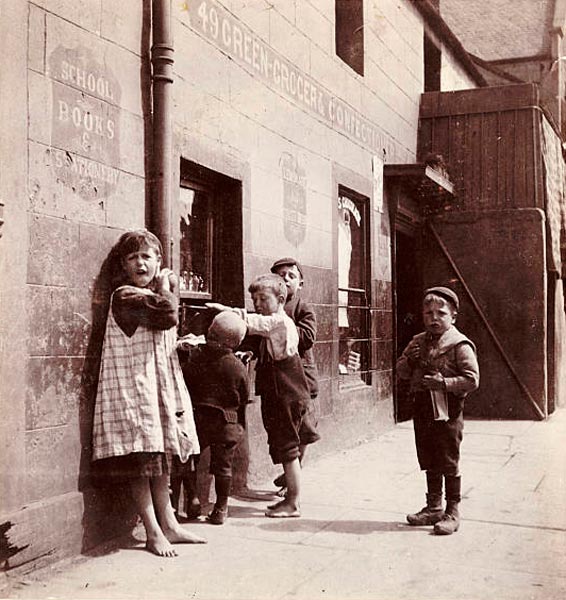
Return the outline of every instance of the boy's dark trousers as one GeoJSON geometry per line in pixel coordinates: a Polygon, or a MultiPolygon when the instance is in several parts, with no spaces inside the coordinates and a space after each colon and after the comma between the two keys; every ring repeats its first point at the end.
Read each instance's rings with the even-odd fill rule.
{"type": "Polygon", "coordinates": [[[261,395],[261,406],[262,420],[268,436],[269,453],[274,464],[289,462],[299,457],[299,449],[301,442],[299,435],[299,431],[309,397],[308,387],[300,357],[296,355],[279,361],[268,360],[256,366],[256,394],[261,395]]]}
{"type": "Polygon", "coordinates": [[[453,531],[457,530],[459,522],[459,504],[461,500],[461,477],[459,473],[460,446],[463,435],[463,399],[449,395],[449,421],[434,421],[430,396],[427,391],[415,393],[414,425],[417,454],[421,469],[426,471],[427,485],[427,506],[417,514],[407,516],[410,524],[433,524],[440,521],[435,527],[435,533],[452,533],[446,530],[446,523],[442,523],[441,519],[447,520],[443,515],[454,517],[455,523],[451,527],[453,531]],[[443,479],[444,480],[447,505],[445,512],[442,508],[443,479]]]}
{"type": "MultiPolygon", "coordinates": [[[[209,472],[214,475],[216,498],[215,506],[223,511],[226,507],[231,490],[232,476],[232,464],[236,448],[244,435],[244,428],[238,422],[232,423],[227,421],[224,411],[213,407],[203,406],[195,409],[195,421],[201,452],[210,446],[210,465],[209,472]]],[[[200,456],[192,455],[187,463],[181,463],[178,457],[174,457],[173,467],[170,479],[171,495],[171,503],[178,514],[179,509],[181,484],[183,485],[185,500],[185,511],[188,519],[194,519],[201,515],[201,507],[198,495],[197,475],[200,456]]],[[[233,418],[238,419],[235,412],[233,418]]]]}
{"type": "Polygon", "coordinates": [[[224,411],[210,406],[199,406],[195,411],[195,420],[201,451],[210,446],[210,474],[214,475],[216,497],[215,508],[225,510],[227,506],[232,484],[232,468],[234,456],[237,447],[244,436],[244,427],[238,422],[238,412],[224,411]]]}

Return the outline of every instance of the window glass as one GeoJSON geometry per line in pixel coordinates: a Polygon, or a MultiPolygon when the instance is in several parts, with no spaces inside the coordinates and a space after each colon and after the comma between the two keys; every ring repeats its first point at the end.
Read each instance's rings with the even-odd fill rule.
{"type": "Polygon", "coordinates": [[[198,335],[205,334],[213,316],[206,308],[206,302],[212,301],[235,306],[244,306],[245,296],[243,257],[243,235],[242,182],[181,157],[176,219],[174,219],[173,267],[180,277],[180,307],[179,334],[184,335],[191,333],[198,335]]]}
{"type": "Polygon", "coordinates": [[[344,383],[354,384],[369,383],[370,348],[369,337],[369,303],[368,250],[368,200],[341,188],[338,200],[338,308],[339,344],[339,360],[338,371],[344,383]]]}
{"type": "Polygon", "coordinates": [[[441,51],[430,37],[425,32],[424,37],[424,92],[440,91],[441,87],[441,51]]]}
{"type": "Polygon", "coordinates": [[[213,224],[210,193],[204,190],[194,189],[190,187],[181,187],[179,200],[180,214],[180,291],[186,295],[210,295],[212,291],[211,286],[212,242],[213,224]]]}
{"type": "Polygon", "coordinates": [[[335,0],[335,22],[336,54],[354,70],[360,75],[364,75],[364,33],[363,10],[363,0],[335,0]]]}

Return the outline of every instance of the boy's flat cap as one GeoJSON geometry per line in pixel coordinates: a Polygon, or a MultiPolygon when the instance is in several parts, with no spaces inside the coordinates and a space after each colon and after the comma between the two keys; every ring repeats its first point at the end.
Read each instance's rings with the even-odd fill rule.
{"type": "Polygon", "coordinates": [[[440,286],[441,287],[434,287],[426,289],[424,293],[424,298],[429,294],[434,294],[439,296],[450,302],[458,311],[459,307],[459,299],[457,295],[454,291],[449,288],[440,286]]]}
{"type": "Polygon", "coordinates": [[[286,257],[277,260],[273,264],[270,269],[272,273],[276,273],[278,268],[282,266],[296,266],[302,278],[303,274],[302,268],[299,262],[295,259],[291,257],[286,257]]]}

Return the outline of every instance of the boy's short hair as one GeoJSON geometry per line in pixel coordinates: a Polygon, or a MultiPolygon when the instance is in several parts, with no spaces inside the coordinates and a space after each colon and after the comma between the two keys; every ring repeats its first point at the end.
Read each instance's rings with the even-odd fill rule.
{"type": "Polygon", "coordinates": [[[213,342],[231,349],[237,348],[241,343],[245,336],[247,329],[246,325],[243,319],[235,313],[228,311],[224,311],[216,315],[208,329],[206,337],[207,342],[213,342]]]}
{"type": "Polygon", "coordinates": [[[257,277],[250,283],[248,290],[250,294],[263,290],[268,290],[275,294],[275,296],[281,296],[285,299],[287,295],[287,288],[284,279],[280,276],[274,273],[268,273],[257,277]]]}
{"type": "Polygon", "coordinates": [[[449,303],[456,312],[459,310],[459,299],[457,295],[454,291],[449,288],[441,286],[437,287],[428,288],[424,293],[423,304],[430,301],[429,297],[433,296],[441,298],[449,303]]]}
{"type": "Polygon", "coordinates": [[[277,260],[273,264],[269,270],[273,273],[277,273],[277,268],[284,266],[296,266],[302,280],[304,277],[302,267],[299,262],[295,259],[291,257],[286,257],[277,260]]]}

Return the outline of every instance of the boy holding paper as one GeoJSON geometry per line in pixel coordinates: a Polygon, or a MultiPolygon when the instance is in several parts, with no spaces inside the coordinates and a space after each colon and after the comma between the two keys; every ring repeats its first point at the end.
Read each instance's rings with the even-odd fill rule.
{"type": "Polygon", "coordinates": [[[459,470],[460,446],[463,435],[463,414],[464,398],[479,386],[479,368],[474,344],[454,326],[460,301],[454,291],[445,287],[433,287],[425,291],[423,302],[423,319],[425,331],[415,336],[405,349],[397,362],[397,377],[410,381],[410,393],[414,399],[414,426],[417,455],[421,470],[426,471],[427,483],[427,505],[417,513],[406,515],[410,526],[433,525],[435,535],[449,535],[457,531],[460,525],[459,508],[461,497],[461,478],[459,470]],[[441,504],[444,481],[447,505],[445,512],[441,504]]]}

